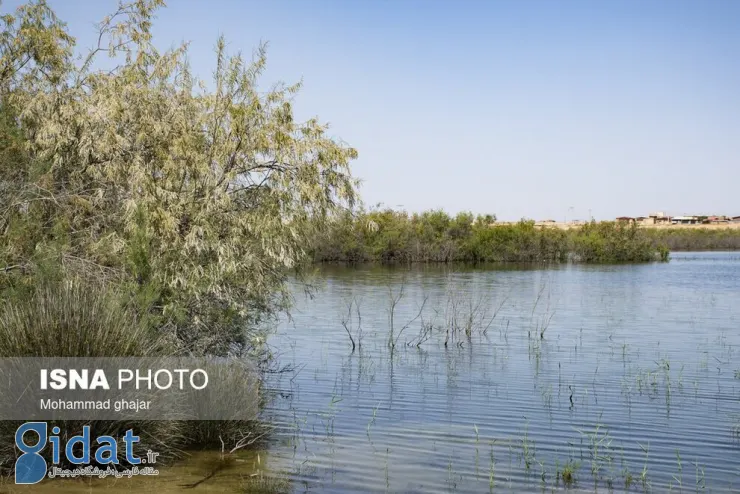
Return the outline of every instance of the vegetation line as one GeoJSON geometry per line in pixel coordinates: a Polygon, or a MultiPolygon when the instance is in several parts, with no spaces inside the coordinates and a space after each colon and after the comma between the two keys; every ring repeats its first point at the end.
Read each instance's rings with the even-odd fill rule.
{"type": "Polygon", "coordinates": [[[409,214],[404,211],[387,209],[355,212],[346,211],[331,218],[325,228],[318,228],[310,249],[314,262],[473,262],[557,262],[570,261],[590,263],[667,261],[669,256],[668,238],[632,224],[613,222],[593,222],[568,230],[536,226],[534,222],[523,220],[515,224],[497,224],[493,215],[474,216],[470,213],[461,213],[453,217],[442,211],[429,211],[419,214],[409,214]]]}

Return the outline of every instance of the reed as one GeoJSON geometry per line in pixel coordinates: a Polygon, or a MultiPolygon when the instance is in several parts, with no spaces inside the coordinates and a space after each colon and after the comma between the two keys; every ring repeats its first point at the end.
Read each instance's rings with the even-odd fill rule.
{"type": "MultiPolygon", "coordinates": [[[[0,357],[156,357],[171,353],[175,349],[166,333],[154,331],[137,319],[136,315],[122,302],[122,295],[105,285],[90,285],[75,278],[58,280],[45,280],[23,297],[13,297],[4,301],[0,309],[0,357]]],[[[57,426],[71,436],[81,433],[84,425],[90,425],[91,438],[106,435],[120,438],[127,429],[133,428],[142,440],[135,445],[137,454],[145,454],[148,449],[161,452],[160,459],[165,462],[179,456],[183,447],[187,444],[186,424],[182,422],[149,420],[129,421],[68,421],[49,421],[49,427],[57,426]]],[[[22,421],[0,421],[0,469],[12,469],[16,455],[14,436],[22,421]]],[[[41,454],[49,457],[51,449],[47,448],[41,454]]]]}

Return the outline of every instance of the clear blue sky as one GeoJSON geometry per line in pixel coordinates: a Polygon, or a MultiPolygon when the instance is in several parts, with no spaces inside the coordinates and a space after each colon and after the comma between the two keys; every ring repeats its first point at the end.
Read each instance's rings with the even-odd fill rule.
{"type": "MultiPolygon", "coordinates": [[[[360,150],[353,172],[363,180],[362,195],[367,204],[403,205],[409,211],[438,208],[496,213],[500,219],[586,218],[590,208],[597,219],[654,212],[740,215],[740,0],[496,1],[201,1],[171,0],[155,22],[155,42],[163,47],[190,40],[192,67],[207,78],[213,67],[213,46],[218,35],[225,34],[231,49],[249,52],[262,40],[269,41],[269,68],[264,82],[305,80],[296,105],[299,118],[316,115],[332,124],[334,134],[360,150]]],[[[115,8],[115,1],[50,1],[84,46],[92,45],[93,23],[115,8]]],[[[3,11],[19,2],[4,2],[3,11]]]]}

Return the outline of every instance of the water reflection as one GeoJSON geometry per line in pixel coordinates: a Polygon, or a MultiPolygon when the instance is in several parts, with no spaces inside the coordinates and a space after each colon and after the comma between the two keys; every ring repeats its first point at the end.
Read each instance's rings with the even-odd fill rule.
{"type": "Polygon", "coordinates": [[[225,458],[218,452],[196,452],[188,453],[182,461],[172,466],[158,468],[159,475],[117,479],[113,478],[98,479],[92,478],[43,480],[38,485],[18,486],[13,484],[12,477],[4,479],[0,485],[0,493],[93,493],[98,492],[115,493],[151,491],[160,494],[195,492],[209,493],[290,492],[291,486],[287,480],[275,480],[265,474],[270,465],[269,456],[263,451],[246,451],[225,458]]]}
{"type": "Polygon", "coordinates": [[[740,378],[736,378],[740,281],[740,259],[730,253],[676,255],[670,264],[582,266],[564,264],[534,267],[472,268],[329,267],[322,272],[322,290],[311,300],[300,299],[291,321],[285,323],[272,341],[284,362],[296,365],[300,370],[273,383],[290,397],[276,401],[270,413],[279,426],[278,440],[270,449],[277,466],[292,473],[295,490],[421,492],[537,491],[568,486],[592,491],[594,486],[635,491],[687,488],[740,489],[738,426],[740,378]],[[486,300],[485,321],[504,303],[486,330],[463,331],[477,300],[486,300]],[[360,317],[354,316],[352,330],[362,327],[361,345],[353,352],[344,326],[350,302],[359,304],[360,317]],[[404,295],[393,311],[396,347],[389,348],[391,301],[404,285],[404,295]],[[432,321],[433,335],[417,348],[413,339],[432,321]],[[445,336],[452,322],[455,313],[462,331],[454,342],[445,336]],[[450,295],[456,295],[459,303],[451,310],[450,295]],[[400,338],[397,331],[413,319],[400,338]],[[423,304],[422,318],[414,319],[423,304]]]}

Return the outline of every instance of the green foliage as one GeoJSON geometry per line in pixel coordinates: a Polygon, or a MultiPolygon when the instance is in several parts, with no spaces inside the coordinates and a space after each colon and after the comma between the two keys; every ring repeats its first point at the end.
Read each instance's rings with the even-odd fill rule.
{"type": "Polygon", "coordinates": [[[18,7],[14,13],[0,16],[2,27],[0,34],[0,96],[5,100],[19,95],[14,91],[35,91],[48,89],[52,85],[57,84],[68,73],[74,40],[66,31],[66,26],[56,16],[44,0],[37,0],[18,7]]]}
{"type": "MultiPolygon", "coordinates": [[[[152,357],[176,355],[182,350],[181,342],[164,328],[154,329],[141,318],[125,294],[105,283],[92,283],[73,278],[44,278],[20,296],[6,298],[0,306],[0,358],[13,357],[152,357]]],[[[134,427],[142,442],[136,445],[138,455],[150,449],[160,452],[164,461],[177,457],[182,449],[191,447],[250,445],[260,440],[270,430],[256,420],[204,421],[182,421],[140,420],[125,422],[96,420],[92,421],[56,421],[52,423],[68,433],[80,432],[83,425],[90,425],[93,437],[104,435],[121,436],[126,429],[134,427]]],[[[16,454],[13,444],[15,431],[22,422],[12,421],[0,421],[0,470],[12,467],[16,454]]],[[[247,369],[239,365],[218,368],[217,378],[224,382],[234,382],[235,393],[219,398],[237,402],[255,397],[237,392],[244,387],[236,384],[235,380],[244,381],[247,369]]],[[[205,400],[201,406],[208,406],[209,401],[205,400]]],[[[199,393],[197,399],[204,399],[199,393]]]]}
{"type": "MultiPolygon", "coordinates": [[[[154,357],[173,353],[175,340],[163,332],[155,331],[140,322],[133,311],[122,302],[121,294],[101,284],[91,286],[76,279],[60,280],[46,279],[22,296],[5,299],[0,307],[0,357],[123,357],[127,356],[154,357]]],[[[186,444],[185,432],[191,425],[172,421],[140,420],[132,424],[143,440],[135,446],[138,455],[150,449],[162,452],[164,461],[177,455],[179,448],[186,444]],[[161,448],[161,444],[168,444],[168,449],[161,448]]],[[[83,425],[90,425],[93,437],[104,435],[121,436],[132,423],[96,420],[92,421],[53,421],[50,426],[56,425],[69,433],[80,433],[83,425]]],[[[17,452],[14,447],[14,434],[22,421],[0,421],[0,469],[12,468],[17,452]]],[[[50,455],[48,447],[44,454],[50,455]]]]}
{"type": "Polygon", "coordinates": [[[678,227],[676,228],[645,228],[647,234],[655,245],[663,245],[668,249],[675,251],[729,251],[740,250],[740,228],[700,228],[678,227]]]}
{"type": "Polygon", "coordinates": [[[78,279],[56,280],[52,278],[41,281],[21,296],[6,298],[0,307],[0,357],[76,357],[110,357],[137,356],[142,357],[172,354],[175,350],[174,341],[168,338],[166,333],[154,330],[141,323],[135,312],[125,304],[123,295],[100,283],[91,285],[78,279]]]}
{"type": "Polygon", "coordinates": [[[469,212],[452,217],[441,211],[430,211],[414,215],[386,209],[367,212],[360,211],[355,214],[345,213],[335,218],[328,230],[314,240],[313,257],[317,262],[365,262],[369,261],[400,262],[540,262],[573,260],[583,262],[638,262],[662,259],[667,261],[667,253],[657,248],[646,233],[634,226],[610,222],[591,223],[579,228],[568,230],[536,226],[533,221],[523,220],[514,224],[497,224],[493,215],[473,217],[469,212]]]}
{"type": "Polygon", "coordinates": [[[302,265],[309,234],[356,199],[356,184],[348,166],[358,153],[326,135],[328,127],[315,119],[300,123],[293,118],[292,101],[301,85],[274,85],[266,90],[258,84],[266,65],[265,46],[260,46],[251,60],[227,54],[223,38],[217,41],[213,89],[190,73],[186,44],[161,53],[151,43],[151,21],[162,0],[140,0],[122,5],[98,25],[99,44],[78,62],[71,61],[74,40],[43,1],[31,3],[2,18],[6,28],[0,39],[0,247],[0,289],[15,290],[32,285],[45,268],[91,279],[102,278],[119,284],[148,311],[151,324],[170,326],[193,354],[222,354],[254,348],[259,340],[257,328],[289,302],[284,283],[289,269],[302,265]],[[95,70],[106,55],[118,65],[111,71],[95,70]]]}
{"type": "Polygon", "coordinates": [[[468,256],[462,260],[477,262],[503,261],[511,262],[562,261],[567,259],[568,252],[567,243],[567,237],[564,231],[557,229],[548,229],[536,228],[533,221],[522,220],[516,224],[492,225],[482,223],[476,225],[468,242],[466,252],[468,256]]]}
{"type": "Polygon", "coordinates": [[[653,247],[652,243],[643,230],[633,223],[629,224],[617,222],[591,222],[573,231],[572,240],[572,251],[576,259],[585,262],[644,262],[656,259],[657,249],[653,247]]]}
{"type": "Polygon", "coordinates": [[[661,262],[665,262],[669,261],[670,257],[670,251],[668,247],[664,244],[661,244],[657,247],[661,262]]]}

